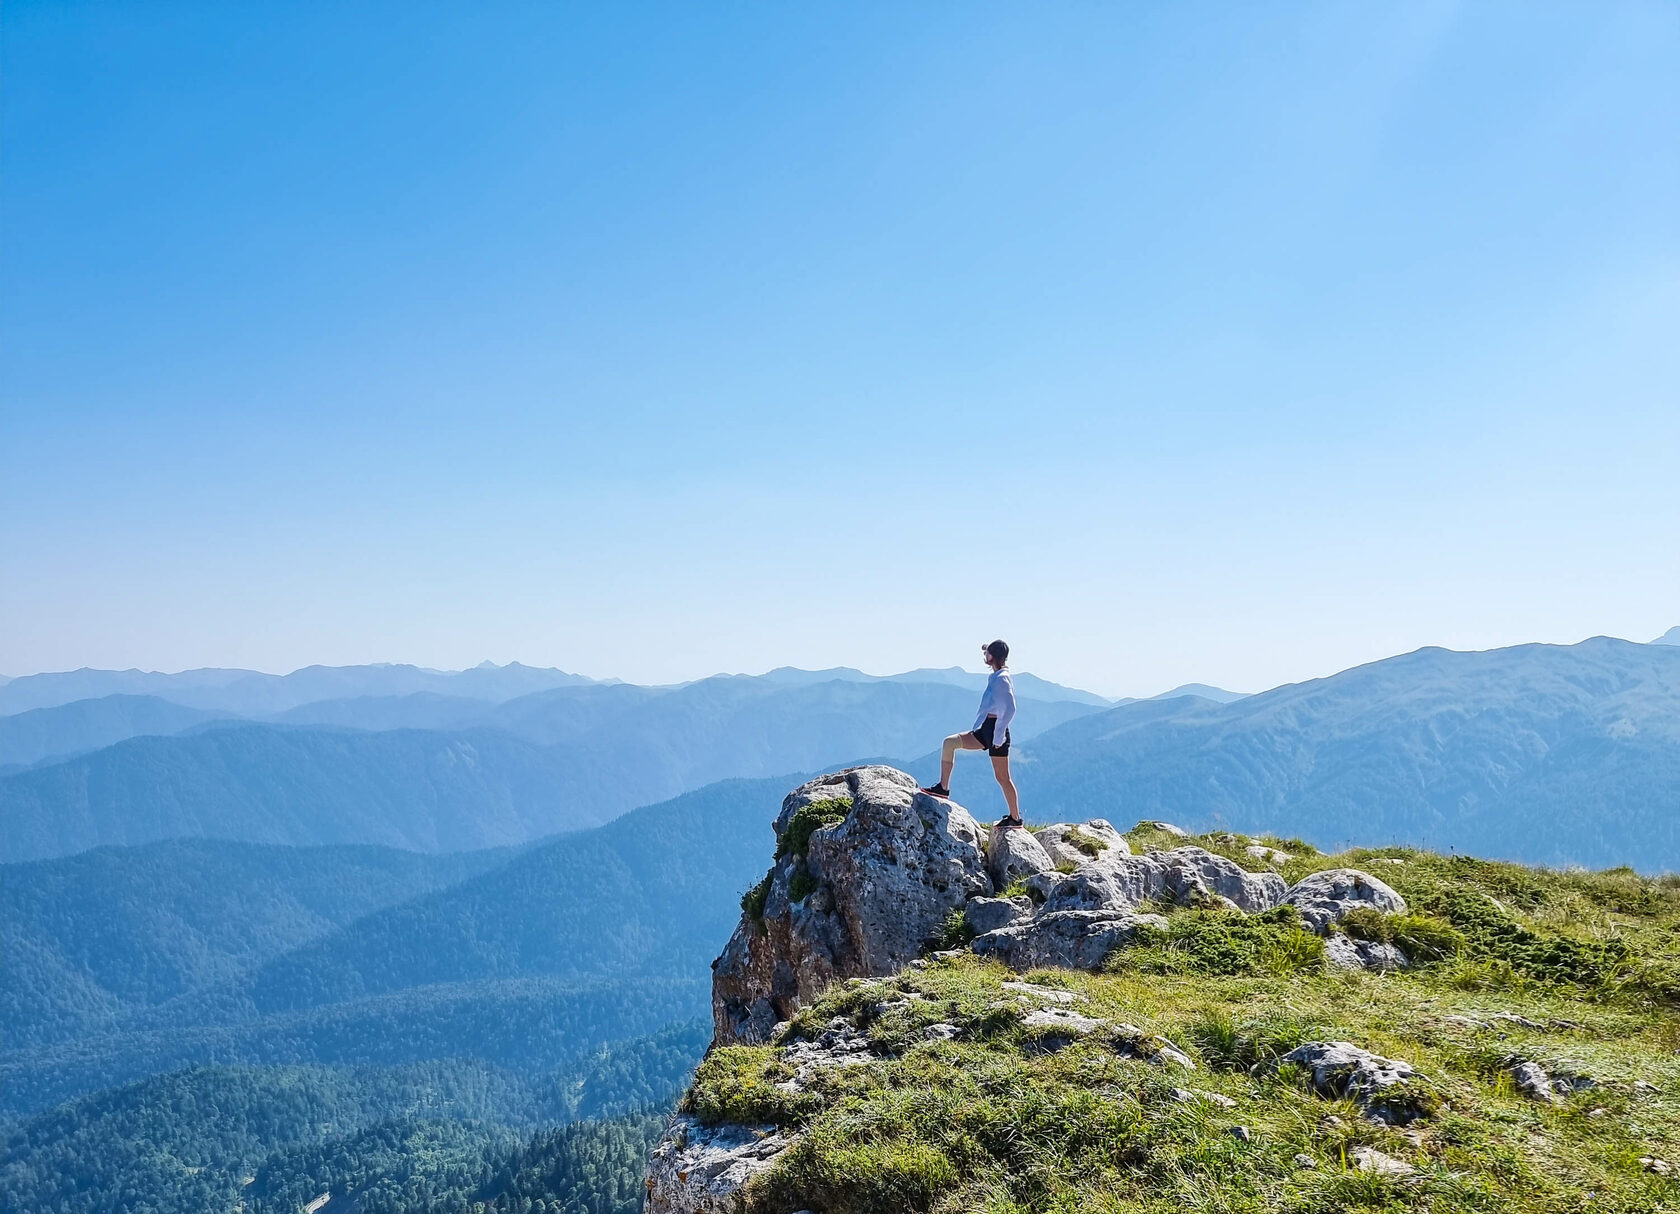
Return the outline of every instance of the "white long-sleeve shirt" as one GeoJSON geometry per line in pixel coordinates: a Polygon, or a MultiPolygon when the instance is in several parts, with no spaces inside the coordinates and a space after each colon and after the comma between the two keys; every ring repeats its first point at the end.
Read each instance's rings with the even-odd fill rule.
{"type": "Polygon", "coordinates": [[[997,719],[993,736],[995,745],[1002,746],[1009,724],[1016,712],[1016,703],[1010,674],[1000,670],[992,673],[988,678],[973,729],[978,730],[989,716],[995,715],[997,719]]]}

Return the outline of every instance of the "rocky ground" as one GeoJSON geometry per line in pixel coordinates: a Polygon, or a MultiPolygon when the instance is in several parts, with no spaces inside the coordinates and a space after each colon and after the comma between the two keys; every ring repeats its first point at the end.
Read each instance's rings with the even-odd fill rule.
{"type": "Polygon", "coordinates": [[[777,822],[778,857],[713,971],[716,1041],[651,1167],[649,1211],[1148,1210],[1680,1211],[1680,882],[1643,880],[1630,872],[1556,873],[1395,848],[1324,857],[1300,841],[1187,834],[1168,823],[1146,822],[1123,834],[1102,818],[1030,831],[983,831],[961,807],[919,794],[904,773],[876,766],[824,778],[791,793],[777,822]]]}

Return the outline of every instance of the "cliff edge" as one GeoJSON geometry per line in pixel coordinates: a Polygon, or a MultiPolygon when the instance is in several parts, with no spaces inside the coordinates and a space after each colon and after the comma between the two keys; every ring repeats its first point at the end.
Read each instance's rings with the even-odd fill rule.
{"type": "Polygon", "coordinates": [[[1630,873],[1556,873],[1392,847],[1325,857],[1301,841],[1218,833],[1193,837],[1170,823],[1144,821],[1123,834],[1105,819],[985,832],[960,805],[921,794],[905,773],[865,766],[812,781],[789,794],[775,823],[776,857],[764,880],[744,897],[741,922],[714,967],[714,1043],[651,1163],[646,1209],[654,1214],[1121,1209],[1566,1210],[1590,1191],[1604,1210],[1680,1210],[1674,1161],[1680,1141],[1680,882],[1630,873]]]}

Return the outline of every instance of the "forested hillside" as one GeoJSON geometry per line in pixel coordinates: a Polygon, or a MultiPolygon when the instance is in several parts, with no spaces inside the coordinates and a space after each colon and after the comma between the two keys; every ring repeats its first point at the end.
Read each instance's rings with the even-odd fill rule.
{"type": "Polygon", "coordinates": [[[178,840],[129,849],[104,847],[63,859],[6,865],[0,887],[0,1014],[5,1020],[7,1049],[75,1035],[119,1016],[229,979],[380,908],[450,885],[507,861],[509,853],[495,850],[434,855],[374,847],[293,848],[201,840],[178,840]]]}
{"type": "MultiPolygon", "coordinates": [[[[663,1128],[663,1115],[600,1109],[621,1119],[570,1124],[574,1113],[562,1103],[536,1098],[518,1077],[457,1063],[440,1062],[399,1068],[197,1067],[99,1093],[30,1119],[5,1132],[5,1161],[0,1167],[0,1207],[10,1212],[195,1214],[236,1208],[292,1214],[324,1193],[352,1198],[362,1211],[467,1211],[473,1202],[560,1197],[559,1210],[632,1211],[640,1208],[646,1152],[663,1128]]],[[[660,1074],[653,1104],[664,1104],[684,1079],[685,1069],[660,1074]]]]}
{"type": "Polygon", "coordinates": [[[437,1058],[472,1058],[500,1067],[548,1071],[606,1042],[652,1033],[708,1013],[707,965],[734,924],[738,896],[764,864],[764,830],[792,776],[765,781],[730,781],[513,854],[421,857],[372,849],[282,849],[196,842],[104,850],[65,860],[6,866],[7,942],[4,983],[28,1033],[5,1038],[3,1107],[13,1115],[108,1086],[190,1064],[407,1063],[437,1058]]]}

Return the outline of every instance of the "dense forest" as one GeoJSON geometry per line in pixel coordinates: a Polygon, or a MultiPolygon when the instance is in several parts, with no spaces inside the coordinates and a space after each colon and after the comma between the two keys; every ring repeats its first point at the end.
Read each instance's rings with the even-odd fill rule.
{"type": "Polygon", "coordinates": [[[733,925],[737,896],[772,844],[768,823],[787,781],[732,782],[529,848],[431,856],[373,847],[299,848],[187,839],[5,866],[0,886],[0,980],[6,1024],[0,1104],[0,1209],[52,1213],[294,1210],[326,1193],[355,1193],[357,1210],[618,1211],[637,1207],[648,1139],[710,1040],[708,964],[733,925]]]}
{"type": "Polygon", "coordinates": [[[366,1193],[360,1209],[460,1209],[501,1196],[511,1202],[565,1195],[557,1210],[615,1210],[632,1206],[588,1204],[639,1186],[652,1112],[669,1106],[710,1039],[709,1023],[695,1020],[646,1038],[602,1048],[569,1067],[531,1077],[470,1060],[436,1061],[389,1067],[193,1067],[97,1092],[16,1122],[5,1131],[0,1178],[0,1207],[9,1212],[172,1214],[226,1208],[242,1196],[249,1210],[291,1211],[325,1191],[366,1193]],[[582,1126],[574,1132],[531,1135],[535,1127],[582,1126]]]}

